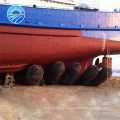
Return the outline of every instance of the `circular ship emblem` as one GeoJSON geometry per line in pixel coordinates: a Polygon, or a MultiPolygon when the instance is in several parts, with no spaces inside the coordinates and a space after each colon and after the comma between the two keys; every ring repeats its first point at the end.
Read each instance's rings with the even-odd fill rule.
{"type": "Polygon", "coordinates": [[[7,12],[7,16],[9,21],[11,21],[11,23],[15,24],[19,24],[20,23],[24,20],[25,16],[25,12],[23,8],[21,6],[17,5],[14,5],[10,7],[7,12]]]}

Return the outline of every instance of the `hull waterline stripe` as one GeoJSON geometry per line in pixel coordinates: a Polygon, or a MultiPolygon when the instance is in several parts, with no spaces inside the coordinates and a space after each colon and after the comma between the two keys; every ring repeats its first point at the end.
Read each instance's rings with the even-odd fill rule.
{"type": "Polygon", "coordinates": [[[18,25],[14,24],[14,25],[7,23],[0,23],[0,25],[5,25],[18,26],[32,27],[41,28],[46,28],[59,29],[65,29],[78,30],[90,30],[103,31],[120,31],[120,28],[110,27],[104,27],[100,28],[96,27],[75,27],[61,26],[43,26],[32,24],[34,25],[30,24],[32,25],[20,24],[16,24],[18,25]]]}

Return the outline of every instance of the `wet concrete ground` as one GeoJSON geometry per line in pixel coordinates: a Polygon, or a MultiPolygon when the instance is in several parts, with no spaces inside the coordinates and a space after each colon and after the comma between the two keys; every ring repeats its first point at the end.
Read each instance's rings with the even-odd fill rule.
{"type": "Polygon", "coordinates": [[[0,120],[119,120],[120,118],[120,86],[114,86],[102,85],[98,87],[94,87],[74,86],[59,86],[55,85],[57,86],[42,86],[44,87],[36,86],[29,87],[23,86],[15,86],[13,89],[9,88],[2,88],[2,91],[0,91],[0,120]]]}

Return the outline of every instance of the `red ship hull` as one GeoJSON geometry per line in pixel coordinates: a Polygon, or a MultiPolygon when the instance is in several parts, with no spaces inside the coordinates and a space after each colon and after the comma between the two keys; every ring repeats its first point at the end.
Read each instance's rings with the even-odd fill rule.
{"type": "Polygon", "coordinates": [[[107,48],[110,48],[111,52],[111,54],[119,54],[120,52],[120,42],[118,41],[111,40],[107,39],[104,41],[104,39],[84,36],[81,35],[81,30],[54,29],[40,28],[22,27],[16,26],[12,26],[0,25],[0,73],[7,72],[15,72],[19,71],[23,69],[28,65],[29,66],[34,64],[38,64],[43,66],[45,70],[47,70],[51,64],[57,61],[61,61],[65,63],[67,69],[73,62],[80,62],[80,63],[82,67],[82,72],[90,65],[92,64],[93,58],[101,54],[105,55],[106,53],[107,48]]]}

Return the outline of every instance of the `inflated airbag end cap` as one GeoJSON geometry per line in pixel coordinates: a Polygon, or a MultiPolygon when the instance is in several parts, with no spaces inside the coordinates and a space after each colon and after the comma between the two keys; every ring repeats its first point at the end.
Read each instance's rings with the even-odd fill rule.
{"type": "Polygon", "coordinates": [[[39,85],[40,81],[42,81],[44,73],[44,72],[43,68],[39,65],[33,65],[29,67],[27,71],[26,76],[25,84],[28,85],[39,85]]]}

